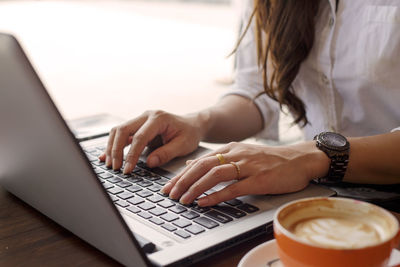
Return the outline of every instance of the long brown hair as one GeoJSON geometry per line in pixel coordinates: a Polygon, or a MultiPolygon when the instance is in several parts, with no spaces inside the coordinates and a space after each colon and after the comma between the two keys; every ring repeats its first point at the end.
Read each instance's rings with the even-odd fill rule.
{"type": "Polygon", "coordinates": [[[255,21],[255,35],[257,48],[258,62],[262,70],[264,91],[259,94],[265,93],[280,104],[280,108],[286,105],[294,116],[294,123],[301,124],[305,126],[308,122],[305,105],[296,95],[293,89],[292,84],[298,73],[302,62],[306,59],[312,47],[314,41],[315,21],[319,6],[319,0],[254,0],[254,10],[246,29],[239,41],[239,44],[254,18],[255,21]],[[271,72],[268,79],[268,65],[271,65],[271,72]]]}

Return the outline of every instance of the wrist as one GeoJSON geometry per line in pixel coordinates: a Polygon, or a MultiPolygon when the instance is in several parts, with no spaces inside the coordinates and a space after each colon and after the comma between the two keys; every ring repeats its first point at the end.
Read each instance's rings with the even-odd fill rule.
{"type": "Polygon", "coordinates": [[[314,141],[307,141],[309,142],[304,142],[305,149],[307,157],[307,162],[306,164],[308,168],[307,169],[309,179],[311,180],[319,178],[324,177],[328,174],[330,165],[331,163],[331,159],[322,151],[316,146],[316,142],[314,141]]]}
{"type": "Polygon", "coordinates": [[[205,140],[210,130],[211,126],[211,113],[209,109],[207,109],[196,113],[194,113],[187,115],[187,119],[188,118],[192,121],[192,125],[196,128],[199,134],[201,142],[205,140]]]}

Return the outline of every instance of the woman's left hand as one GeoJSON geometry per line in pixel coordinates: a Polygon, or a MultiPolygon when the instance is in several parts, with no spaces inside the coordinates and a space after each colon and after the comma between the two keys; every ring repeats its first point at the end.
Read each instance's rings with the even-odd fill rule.
{"type": "Polygon", "coordinates": [[[311,179],[324,176],[328,171],[330,161],[326,154],[315,147],[315,141],[311,141],[289,146],[272,147],[263,145],[256,145],[233,142],[213,152],[191,161],[183,171],[163,187],[162,192],[168,194],[173,199],[180,199],[181,204],[189,204],[202,194],[221,182],[233,180],[237,181],[221,190],[201,198],[197,202],[199,206],[210,206],[241,196],[251,194],[278,194],[298,191],[306,187],[311,179]]]}

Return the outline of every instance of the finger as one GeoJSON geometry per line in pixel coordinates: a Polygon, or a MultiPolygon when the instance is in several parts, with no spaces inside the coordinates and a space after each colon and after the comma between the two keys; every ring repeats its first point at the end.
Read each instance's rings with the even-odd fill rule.
{"type": "Polygon", "coordinates": [[[227,146],[225,146],[223,147],[205,154],[193,160],[191,160],[189,164],[194,164],[200,160],[210,157],[215,156],[218,154],[222,154],[230,152],[227,146]]]}
{"type": "Polygon", "coordinates": [[[114,129],[111,129],[107,143],[107,145],[105,153],[105,162],[106,166],[110,168],[112,164],[112,160],[111,153],[114,139],[116,131],[116,128],[112,128],[114,129]]]}
{"type": "Polygon", "coordinates": [[[252,193],[252,189],[251,189],[254,185],[252,179],[248,178],[247,178],[234,183],[229,185],[223,189],[213,193],[198,200],[197,203],[198,205],[203,207],[206,206],[212,206],[222,202],[230,200],[234,198],[252,193]]]}
{"type": "Polygon", "coordinates": [[[173,199],[179,199],[182,195],[185,192],[189,189],[192,184],[202,177],[211,169],[219,164],[219,160],[213,156],[212,157],[204,158],[194,163],[193,165],[189,166],[189,168],[181,177],[176,183],[171,190],[169,196],[173,199]]]}
{"type": "Polygon", "coordinates": [[[161,192],[165,194],[169,194],[171,190],[178,180],[192,167],[193,160],[191,160],[191,163],[187,164],[187,165],[179,174],[174,177],[166,184],[164,186],[161,190],[161,192]]]}
{"type": "Polygon", "coordinates": [[[124,173],[126,174],[132,172],[141,154],[148,143],[159,134],[158,124],[157,124],[150,120],[147,120],[137,132],[133,136],[131,146],[125,160],[126,164],[124,168],[124,173]]]}
{"type": "Polygon", "coordinates": [[[200,179],[194,183],[180,199],[181,204],[185,204],[192,203],[195,199],[203,193],[212,188],[221,182],[233,180],[237,177],[236,169],[230,164],[223,164],[225,165],[220,165],[213,168],[206,174],[200,179]]]}
{"type": "Polygon", "coordinates": [[[155,150],[148,156],[147,161],[146,163],[148,167],[152,168],[157,167],[166,163],[178,156],[181,156],[186,154],[190,152],[190,148],[185,148],[184,145],[184,137],[180,136],[178,136],[167,143],[163,145],[155,150]]]}
{"type": "Polygon", "coordinates": [[[106,155],[104,151],[99,157],[98,156],[99,161],[104,162],[106,159],[106,155]]]}
{"type": "Polygon", "coordinates": [[[112,159],[112,166],[114,170],[118,170],[121,168],[123,159],[123,150],[124,148],[127,144],[130,133],[128,130],[128,127],[124,126],[117,128],[116,132],[111,153],[112,159]]]}
{"type": "Polygon", "coordinates": [[[226,151],[224,150],[216,150],[205,155],[209,155],[207,157],[204,155],[201,157],[194,160],[190,160],[186,162],[186,166],[182,172],[175,177],[161,189],[162,192],[169,195],[172,189],[175,185],[175,183],[191,169],[197,164],[203,160],[207,158],[214,158],[214,159],[216,163],[211,166],[215,166],[220,164],[219,160],[216,156],[216,153],[226,151]]]}

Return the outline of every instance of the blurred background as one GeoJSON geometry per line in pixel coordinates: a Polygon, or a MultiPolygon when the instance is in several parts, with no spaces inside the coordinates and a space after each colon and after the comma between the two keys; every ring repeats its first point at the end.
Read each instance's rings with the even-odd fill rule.
{"type": "MultiPolygon", "coordinates": [[[[249,0],[79,0],[40,1],[0,0],[0,31],[14,34],[18,38],[56,104],[66,119],[74,119],[100,113],[109,113],[127,120],[149,109],[160,109],[179,114],[189,113],[206,107],[216,102],[222,93],[228,90],[233,79],[234,57],[227,57],[234,47],[238,36],[239,20],[243,4],[249,0]]],[[[281,125],[286,125],[290,122],[286,118],[281,125]]]]}

